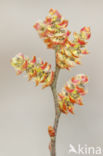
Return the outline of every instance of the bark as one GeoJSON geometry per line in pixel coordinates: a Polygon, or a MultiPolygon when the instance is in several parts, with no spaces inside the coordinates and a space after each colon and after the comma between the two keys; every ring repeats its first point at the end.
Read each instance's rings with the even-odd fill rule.
{"type": "Polygon", "coordinates": [[[55,136],[53,137],[51,137],[51,151],[50,152],[51,156],[56,156],[56,141],[57,131],[59,120],[61,114],[58,103],[58,97],[56,88],[58,76],[60,71],[60,68],[56,65],[55,73],[54,80],[51,86],[51,88],[53,95],[55,107],[55,116],[54,123],[53,127],[55,131],[55,136]]]}

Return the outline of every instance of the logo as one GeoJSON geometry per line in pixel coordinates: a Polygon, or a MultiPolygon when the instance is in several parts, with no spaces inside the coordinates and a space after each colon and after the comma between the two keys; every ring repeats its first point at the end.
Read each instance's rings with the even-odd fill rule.
{"type": "Polygon", "coordinates": [[[79,143],[77,147],[74,147],[71,143],[69,146],[68,154],[74,154],[72,153],[79,155],[85,155],[83,154],[88,155],[101,155],[102,153],[102,148],[99,146],[95,147],[91,146],[92,147],[87,146],[86,144],[83,146],[80,144],[79,143]]]}

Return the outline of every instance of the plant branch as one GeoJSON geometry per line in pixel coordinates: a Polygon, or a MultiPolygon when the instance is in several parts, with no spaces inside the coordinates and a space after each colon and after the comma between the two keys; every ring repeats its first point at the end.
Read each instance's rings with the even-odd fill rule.
{"type": "Polygon", "coordinates": [[[55,73],[54,78],[54,80],[51,86],[51,88],[53,95],[55,106],[55,118],[53,127],[55,131],[55,136],[53,137],[51,137],[51,150],[50,153],[51,151],[51,156],[56,156],[56,141],[57,131],[59,120],[61,114],[58,103],[58,97],[56,88],[57,84],[58,76],[59,76],[60,68],[56,65],[55,73]]]}

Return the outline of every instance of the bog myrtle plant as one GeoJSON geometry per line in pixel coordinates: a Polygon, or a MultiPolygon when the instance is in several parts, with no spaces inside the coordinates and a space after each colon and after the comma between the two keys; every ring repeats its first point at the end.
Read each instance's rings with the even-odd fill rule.
{"type": "Polygon", "coordinates": [[[52,156],[56,156],[56,142],[57,130],[60,117],[62,113],[66,114],[70,113],[74,114],[74,108],[75,104],[82,105],[83,105],[83,103],[82,96],[86,94],[87,90],[85,89],[85,85],[88,81],[88,77],[84,74],[79,74],[75,76],[74,76],[68,81],[60,92],[58,92],[56,88],[57,84],[58,76],[61,69],[65,69],[69,71],[73,66],[74,68],[76,64],[78,65],[82,64],[80,59],[82,55],[85,55],[89,53],[85,47],[87,45],[87,41],[90,37],[91,35],[90,28],[88,27],[83,27],[80,31],[79,33],[74,32],[73,34],[73,38],[71,41],[69,37],[71,33],[67,28],[68,24],[68,21],[64,19],[58,11],[53,9],[49,9],[49,15],[42,21],[36,22],[34,26],[33,27],[35,28],[39,35],[43,40],[47,47],[48,48],[53,49],[55,52],[55,71],[51,70],[51,65],[44,61],[36,58],[36,56],[34,56],[31,60],[27,57],[20,53],[11,59],[11,65],[15,68],[17,75],[19,75],[25,71],[29,80],[33,80],[37,86],[42,83],[42,88],[50,87],[53,94],[54,101],[55,105],[55,116],[54,123],[52,126],[48,126],[48,133],[50,137],[50,142],[49,146],[50,154],[52,156]]]}

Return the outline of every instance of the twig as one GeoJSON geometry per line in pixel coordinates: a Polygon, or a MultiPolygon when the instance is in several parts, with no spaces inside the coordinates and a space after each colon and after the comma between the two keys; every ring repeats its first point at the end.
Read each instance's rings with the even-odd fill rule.
{"type": "Polygon", "coordinates": [[[57,84],[58,77],[60,70],[60,68],[56,65],[55,73],[54,78],[54,80],[51,86],[51,89],[53,94],[55,106],[55,115],[54,126],[53,127],[55,131],[55,136],[53,137],[51,137],[51,150],[50,153],[51,151],[51,156],[56,156],[56,141],[57,131],[59,120],[61,114],[58,103],[58,97],[56,88],[57,84]]]}

